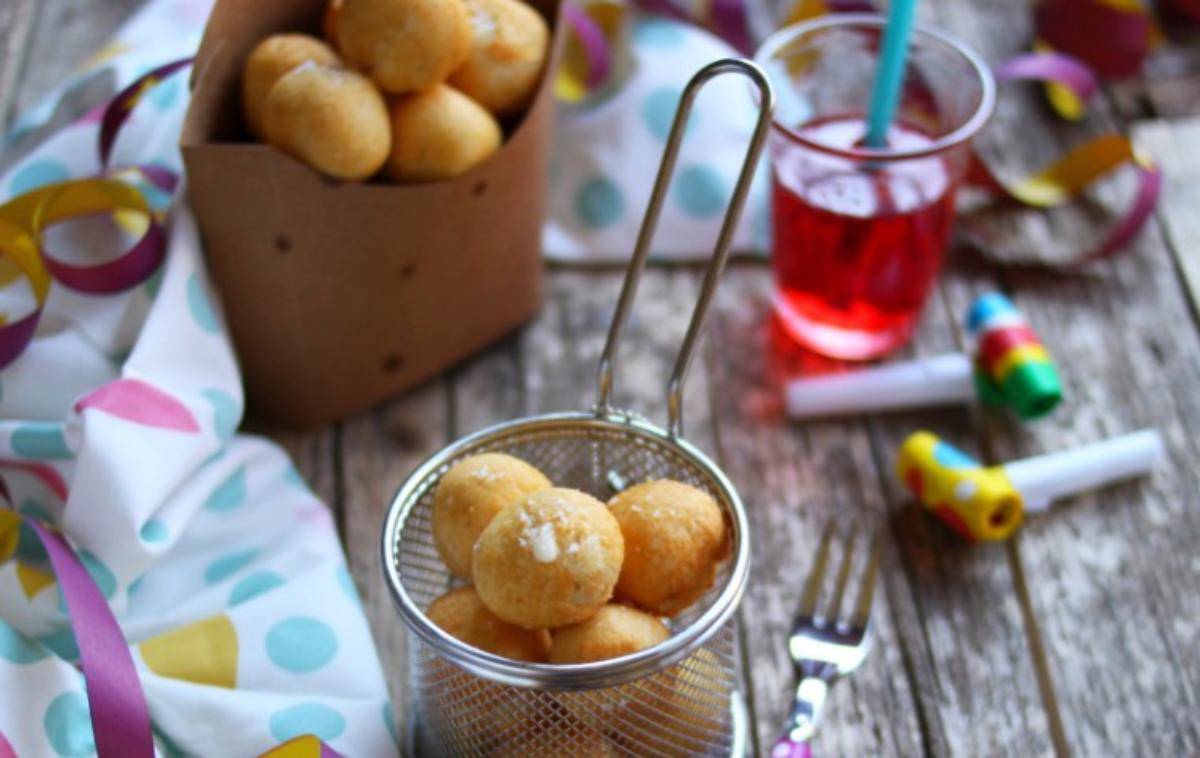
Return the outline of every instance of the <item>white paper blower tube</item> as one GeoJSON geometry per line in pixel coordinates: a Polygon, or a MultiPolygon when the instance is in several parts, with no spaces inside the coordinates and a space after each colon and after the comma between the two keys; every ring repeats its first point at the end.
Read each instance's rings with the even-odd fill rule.
{"type": "Polygon", "coordinates": [[[1098,488],[1111,483],[1147,473],[1164,454],[1164,446],[1158,431],[1147,429],[1069,450],[1016,461],[1004,465],[1004,470],[1013,486],[1022,494],[1027,511],[1045,510],[1056,499],[1098,488]]]}
{"type": "Polygon", "coordinates": [[[930,358],[832,375],[792,380],[785,385],[785,402],[788,415],[795,418],[849,415],[875,411],[965,403],[974,399],[973,369],[969,357],[960,353],[949,353],[930,358]]]}

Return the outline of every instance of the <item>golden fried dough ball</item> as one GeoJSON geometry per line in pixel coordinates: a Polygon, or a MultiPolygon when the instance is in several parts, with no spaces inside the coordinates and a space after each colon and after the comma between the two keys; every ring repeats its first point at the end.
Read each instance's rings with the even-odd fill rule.
{"type": "Polygon", "coordinates": [[[258,43],[245,62],[241,79],[243,111],[248,125],[253,134],[261,137],[263,133],[262,126],[263,111],[268,94],[277,81],[286,74],[307,61],[332,66],[340,65],[339,59],[334,50],[320,40],[305,34],[273,34],[258,43]]]}
{"type": "Polygon", "coordinates": [[[530,493],[552,487],[551,482],[538,470],[520,459],[500,453],[487,453],[464,459],[452,466],[441,479],[435,492],[431,517],[434,542],[440,556],[451,572],[460,577],[470,579],[472,550],[479,536],[495,515],[505,507],[521,500],[530,493]]]}
{"type": "Polygon", "coordinates": [[[385,101],[368,79],[351,70],[319,65],[308,62],[285,74],[271,90],[266,101],[263,116],[263,132],[268,142],[325,173],[337,178],[349,180],[364,180],[376,173],[387,159],[391,138],[385,101]]]}
{"type": "Polygon", "coordinates": [[[473,30],[471,52],[466,62],[451,75],[449,82],[499,117],[505,117],[520,111],[529,101],[537,84],[548,49],[549,33],[546,23],[539,13],[520,0],[465,0],[473,30]]]}
{"type": "Polygon", "coordinates": [[[619,526],[604,504],[584,493],[563,487],[537,491],[497,514],[477,540],[472,562],[473,581],[484,604],[503,620],[529,629],[554,628],[580,622],[594,615],[610,598],[622,565],[624,550],[619,526]]]}
{"type": "Polygon", "coordinates": [[[329,43],[335,47],[338,47],[337,30],[337,19],[344,1],[345,0],[329,0],[323,13],[322,20],[322,34],[329,43]]]}
{"type": "Polygon", "coordinates": [[[389,176],[400,181],[429,181],[449,178],[463,174],[482,162],[499,148],[502,138],[501,131],[493,116],[477,103],[449,86],[438,84],[432,88],[400,99],[393,103],[391,113],[393,143],[387,166],[389,176]]]}
{"type": "Polygon", "coordinates": [[[729,547],[725,521],[720,507],[710,495],[692,486],[674,481],[662,480],[636,485],[614,496],[609,502],[610,510],[619,523],[626,543],[626,558],[616,590],[617,598],[659,615],[673,616],[695,602],[712,586],[719,563],[726,555],[729,547]]]}
{"type": "Polygon", "coordinates": [[[669,630],[658,618],[628,606],[617,604],[607,604],[592,617],[580,623],[559,629],[554,632],[548,661],[558,664],[585,663],[623,656],[654,646],[671,636],[669,630]]]}
{"type": "Polygon", "coordinates": [[[501,621],[485,607],[472,587],[463,587],[451,591],[441,596],[432,603],[426,613],[429,619],[440,628],[457,639],[487,652],[515,660],[537,663],[546,663],[550,645],[550,634],[544,630],[528,630],[501,621]]]}
{"type": "Polygon", "coordinates": [[[347,61],[367,74],[384,90],[393,94],[402,94],[428,88],[442,81],[465,61],[470,52],[472,32],[467,12],[462,0],[345,0],[337,14],[336,32],[339,48],[347,61]]]}

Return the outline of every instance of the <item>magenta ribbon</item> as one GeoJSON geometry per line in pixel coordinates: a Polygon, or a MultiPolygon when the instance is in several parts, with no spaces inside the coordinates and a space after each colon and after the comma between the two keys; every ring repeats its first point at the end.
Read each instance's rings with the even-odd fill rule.
{"type": "Polygon", "coordinates": [[[571,2],[567,2],[562,6],[564,20],[575,34],[584,52],[587,63],[587,73],[584,83],[588,90],[597,89],[607,81],[612,68],[612,55],[603,30],[587,13],[571,2]]]}
{"type": "Polygon", "coordinates": [[[59,533],[51,531],[35,519],[22,517],[38,536],[45,548],[64,598],[79,651],[97,752],[101,757],[154,758],[154,747],[149,711],[131,654],[118,624],[101,592],[75,553],[59,533]]]}
{"type": "Polygon", "coordinates": [[[1082,101],[1088,100],[1098,89],[1098,81],[1092,70],[1079,59],[1061,52],[1039,52],[1018,55],[1005,61],[994,67],[993,72],[996,79],[1001,82],[1027,80],[1056,83],[1067,87],[1082,101]]]}

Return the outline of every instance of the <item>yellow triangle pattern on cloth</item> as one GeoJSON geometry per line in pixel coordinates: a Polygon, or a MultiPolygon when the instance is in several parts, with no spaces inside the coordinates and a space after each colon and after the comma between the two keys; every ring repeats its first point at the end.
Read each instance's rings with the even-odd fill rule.
{"type": "Polygon", "coordinates": [[[50,573],[24,563],[17,562],[16,575],[24,593],[28,599],[32,598],[45,587],[55,584],[55,577],[50,573]]]}
{"type": "Polygon", "coordinates": [[[142,658],[151,671],[163,676],[190,681],[195,683],[230,688],[236,687],[238,656],[238,646],[236,630],[228,616],[221,614],[146,640],[139,647],[142,658]]]}

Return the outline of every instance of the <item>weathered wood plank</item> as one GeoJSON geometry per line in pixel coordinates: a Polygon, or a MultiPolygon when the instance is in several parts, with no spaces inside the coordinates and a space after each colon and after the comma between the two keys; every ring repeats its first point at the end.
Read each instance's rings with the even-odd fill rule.
{"type": "Polygon", "coordinates": [[[1158,216],[1167,244],[1172,250],[1187,288],[1194,313],[1200,313],[1200,207],[1197,203],[1196,189],[1200,184],[1200,157],[1194,149],[1200,142],[1200,117],[1180,120],[1162,120],[1138,123],[1134,130],[1134,136],[1139,145],[1166,165],[1164,190],[1160,200],[1158,216]]]}
{"type": "MultiPolygon", "coordinates": [[[[754,680],[760,742],[767,745],[776,737],[789,706],[792,673],[784,643],[821,526],[831,516],[884,528],[888,538],[881,588],[873,612],[877,644],[863,669],[835,689],[816,745],[822,753],[845,755],[990,754],[1004,747],[1020,754],[1042,754],[1049,751],[1046,725],[1031,663],[1025,651],[1021,615],[1011,599],[1009,571],[1002,551],[966,552],[941,528],[910,508],[891,482],[891,456],[902,435],[934,420],[944,428],[966,428],[968,416],[960,411],[888,416],[865,424],[861,419],[789,422],[780,410],[782,380],[803,373],[829,371],[835,364],[789,346],[770,321],[770,275],[763,267],[737,267],[722,294],[712,339],[721,352],[710,368],[720,439],[721,462],[746,498],[755,542],[755,574],[743,607],[754,680]]],[[[919,352],[937,352],[954,347],[954,334],[938,302],[932,303],[916,341],[919,352]]]]}
{"type": "Polygon", "coordinates": [[[446,382],[440,378],[394,402],[343,423],[341,431],[339,457],[341,475],[342,531],[349,566],[362,599],[389,686],[397,718],[396,722],[402,735],[410,719],[411,699],[406,628],[396,612],[383,580],[379,558],[380,534],[385,513],[397,488],[419,463],[446,443],[448,394],[446,382]]]}
{"type": "MultiPolygon", "coordinates": [[[[1021,426],[1002,416],[989,416],[972,449],[987,458],[1004,459],[1062,448],[1148,425],[1160,426],[1167,436],[1173,461],[1148,482],[1128,484],[1086,498],[1032,521],[1008,550],[1017,590],[1051,716],[1057,714],[1063,742],[1081,754],[1185,754],[1196,749],[1197,673],[1193,655],[1197,640],[1195,584],[1200,567],[1191,559],[1200,523],[1196,510],[1195,442],[1198,400],[1194,390],[1200,377],[1195,323],[1161,230],[1152,223],[1125,257],[1071,277],[1028,271],[970,272],[947,280],[948,303],[960,311],[979,290],[1003,284],[1038,329],[1064,369],[1068,399],[1050,421],[1021,426]]],[[[992,129],[989,156],[1001,164],[1060,152],[1096,131],[1119,128],[1106,101],[1099,101],[1085,124],[1070,128],[1037,114],[1033,92],[1007,92],[992,129]]],[[[1022,214],[1000,221],[1001,237],[1029,250],[1059,250],[1092,238],[1127,198],[1128,185],[1119,180],[1097,188],[1093,208],[1070,208],[1050,214],[1022,214]]],[[[946,22],[994,57],[1023,48],[1028,31],[1006,19],[1023,17],[1018,3],[942,3],[946,22]]],[[[1169,174],[1176,158],[1159,154],[1169,174]]]]}
{"type": "Polygon", "coordinates": [[[39,5],[35,0],[7,0],[0,8],[0,126],[6,125],[11,117],[10,112],[24,69],[39,5]]]}
{"type": "MultiPolygon", "coordinates": [[[[1150,229],[1127,259],[1105,266],[1095,275],[1056,283],[1012,274],[1004,282],[1061,362],[1068,398],[1050,421],[1022,426],[997,418],[990,424],[983,456],[1003,460],[1059,449],[1147,426],[1158,426],[1167,438],[1172,458],[1149,481],[1125,484],[1085,497],[1029,521],[1013,552],[1027,583],[1030,621],[1044,642],[1046,671],[1052,682],[1066,739],[1079,754],[1188,754],[1200,743],[1195,720],[1199,681],[1193,651],[1200,640],[1195,592],[1200,566],[1191,558],[1200,535],[1194,433],[1200,408],[1194,388],[1200,383],[1200,351],[1191,315],[1158,229],[1150,229]]],[[[963,304],[981,283],[957,283],[952,298],[963,304]]]]}

